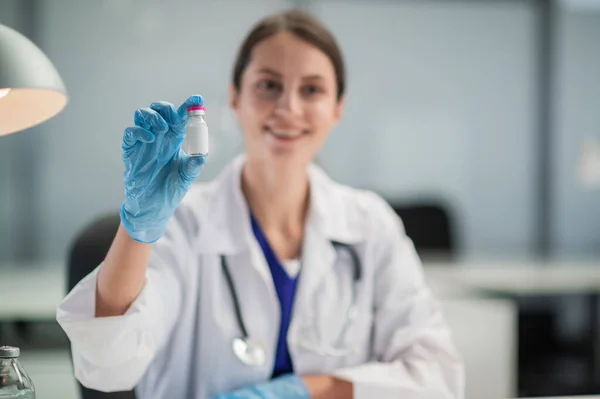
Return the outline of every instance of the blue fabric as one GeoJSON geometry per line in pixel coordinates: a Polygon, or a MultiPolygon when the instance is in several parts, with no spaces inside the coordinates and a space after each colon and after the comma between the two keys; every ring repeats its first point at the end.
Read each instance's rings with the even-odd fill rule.
{"type": "Polygon", "coordinates": [[[292,315],[294,298],[296,292],[298,277],[292,278],[288,275],[269,244],[267,239],[254,216],[251,216],[252,228],[255,236],[261,247],[271,272],[274,284],[279,300],[281,312],[281,319],[273,376],[275,378],[284,374],[293,373],[293,366],[288,349],[287,340],[287,334],[292,315]]]}

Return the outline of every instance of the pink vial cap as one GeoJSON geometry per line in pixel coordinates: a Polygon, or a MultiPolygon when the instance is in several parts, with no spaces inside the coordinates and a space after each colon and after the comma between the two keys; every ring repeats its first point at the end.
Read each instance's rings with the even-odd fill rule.
{"type": "Polygon", "coordinates": [[[201,105],[199,106],[192,106],[187,108],[187,111],[195,111],[200,110],[204,111],[205,110],[205,106],[201,105]]]}

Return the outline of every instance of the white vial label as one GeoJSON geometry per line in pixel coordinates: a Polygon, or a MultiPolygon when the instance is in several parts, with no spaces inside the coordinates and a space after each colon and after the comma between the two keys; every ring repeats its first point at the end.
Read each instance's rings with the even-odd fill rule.
{"type": "Polygon", "coordinates": [[[209,151],[208,126],[202,117],[198,115],[191,116],[186,127],[185,152],[190,156],[207,156],[209,151]]]}

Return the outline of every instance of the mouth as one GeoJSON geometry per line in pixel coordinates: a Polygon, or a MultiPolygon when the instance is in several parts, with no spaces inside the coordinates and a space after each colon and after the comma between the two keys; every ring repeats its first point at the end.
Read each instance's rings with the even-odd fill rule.
{"type": "Polygon", "coordinates": [[[304,136],[309,134],[309,129],[273,129],[267,126],[265,126],[263,130],[266,133],[280,140],[287,141],[292,141],[297,140],[304,136]]]}

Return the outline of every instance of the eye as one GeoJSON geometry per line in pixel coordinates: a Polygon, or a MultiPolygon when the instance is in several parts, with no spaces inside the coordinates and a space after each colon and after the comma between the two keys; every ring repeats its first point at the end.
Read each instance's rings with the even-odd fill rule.
{"type": "Polygon", "coordinates": [[[273,80],[266,79],[258,82],[256,87],[259,91],[270,92],[275,91],[280,89],[280,84],[276,82],[273,80]]]}
{"type": "Polygon", "coordinates": [[[317,85],[311,84],[303,87],[302,88],[302,93],[306,95],[311,96],[321,93],[325,91],[319,86],[317,85]]]}

